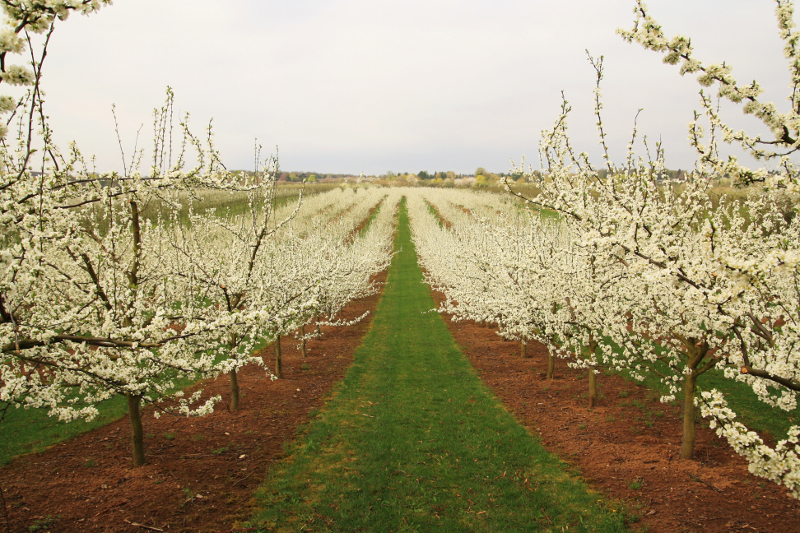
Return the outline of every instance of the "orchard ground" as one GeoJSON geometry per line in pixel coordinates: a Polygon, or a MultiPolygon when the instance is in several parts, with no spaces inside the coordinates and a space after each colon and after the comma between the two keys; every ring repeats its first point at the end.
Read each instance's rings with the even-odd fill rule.
{"type": "MultiPolygon", "coordinates": [[[[335,384],[343,377],[369,324],[368,320],[348,328],[323,328],[323,338],[309,341],[304,359],[292,338],[282,339],[284,379],[271,382],[262,369],[251,366],[242,369],[239,378],[242,395],[241,411],[232,415],[227,408],[229,382],[225,376],[203,385],[204,395],[222,394],[223,400],[212,415],[199,418],[164,416],[156,420],[148,409],[144,418],[147,466],[130,468],[130,431],[127,417],[59,444],[42,453],[21,456],[0,470],[0,478],[11,531],[94,532],[147,531],[146,527],[169,531],[215,532],[228,530],[252,514],[252,492],[262,483],[271,466],[285,456],[285,449],[296,437],[299,428],[314,416],[335,384]]],[[[376,307],[379,295],[351,302],[343,315],[352,319],[376,307]]],[[[274,357],[272,345],[264,350],[264,359],[271,365],[274,357]]],[[[0,531],[5,531],[5,518],[0,514],[0,531]]]]}
{"type": "Polygon", "coordinates": [[[261,509],[250,523],[265,531],[524,531],[532,530],[553,531],[623,532],[624,513],[617,502],[608,502],[564,469],[557,458],[542,448],[539,441],[514,420],[482,383],[449,334],[439,314],[429,312],[434,303],[424,285],[411,238],[405,203],[400,208],[394,255],[386,287],[371,328],[357,352],[353,366],[326,410],[309,428],[289,460],[276,469],[256,496],[261,509]]]}
{"type": "MultiPolygon", "coordinates": [[[[229,531],[240,526],[255,510],[254,491],[273,472],[262,493],[270,494],[281,471],[293,468],[320,444],[310,441],[324,419],[336,416],[335,406],[349,400],[340,390],[326,408],[322,404],[336,381],[343,376],[369,326],[366,321],[355,328],[327,331],[322,340],[309,342],[309,357],[302,359],[290,339],[285,340],[285,379],[271,383],[255,368],[243,374],[243,411],[232,416],[222,404],[210,417],[198,419],[165,418],[146,421],[148,465],[138,469],[128,468],[127,420],[120,420],[58,445],[41,454],[20,457],[0,472],[10,531],[229,531]],[[293,453],[284,457],[287,444],[293,453]],[[316,420],[319,407],[324,413],[316,420]]],[[[560,455],[562,475],[572,483],[580,477],[603,494],[601,511],[625,513],[631,530],[644,529],[652,532],[693,531],[800,531],[800,505],[779,487],[749,475],[745,463],[707,429],[700,430],[695,461],[678,461],[679,413],[654,401],[655,395],[617,377],[601,377],[602,404],[592,410],[584,408],[585,374],[559,365],[554,381],[542,379],[545,366],[543,347],[529,344],[530,359],[520,359],[518,344],[501,340],[492,330],[477,324],[447,322],[451,333],[480,376],[530,434],[519,438],[541,441],[547,449],[560,455]]],[[[299,503],[286,514],[296,516],[298,511],[318,496],[319,487],[299,484],[291,497],[299,503]]],[[[322,531],[336,528],[314,514],[306,518],[304,531],[322,531]]],[[[350,317],[377,306],[378,296],[354,303],[348,310],[350,317]]],[[[373,410],[372,406],[350,414],[353,426],[372,422],[373,410]]],[[[488,502],[502,478],[480,486],[480,498],[488,502]]],[[[437,413],[447,415],[464,406],[442,401],[435,406],[437,413]]],[[[204,386],[208,393],[225,393],[227,383],[224,378],[204,386]]],[[[546,530],[555,525],[545,518],[529,525],[529,530],[546,530]]],[[[432,526],[447,508],[425,510],[432,526]]],[[[349,467],[353,457],[344,453],[346,464],[330,463],[328,472],[349,467]]],[[[386,472],[397,482],[409,480],[409,474],[386,472]]],[[[370,364],[367,352],[358,353],[360,365],[370,364]]],[[[467,383],[474,372],[468,368],[459,371],[467,383]]],[[[461,496],[472,487],[448,487],[461,496]]],[[[392,440],[401,441],[408,435],[396,434],[392,440]]],[[[386,330],[383,337],[404,332],[386,330]]],[[[430,332],[415,332],[427,339],[430,332]]]]}

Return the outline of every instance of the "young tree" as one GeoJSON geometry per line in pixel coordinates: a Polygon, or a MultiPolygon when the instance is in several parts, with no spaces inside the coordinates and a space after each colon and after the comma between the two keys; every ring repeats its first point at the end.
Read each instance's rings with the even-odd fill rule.
{"type": "MultiPolygon", "coordinates": [[[[706,64],[695,57],[690,39],[684,36],[666,37],[660,26],[650,15],[644,4],[639,0],[634,10],[636,17],[632,30],[619,30],[624,39],[665,55],[664,63],[681,65],[681,75],[695,73],[702,87],[716,86],[716,97],[742,106],[742,111],[759,119],[773,133],[773,140],[734,130],[723,121],[709,96],[700,90],[702,113],[711,128],[708,144],[703,144],[703,129],[698,123],[701,113],[689,124],[690,138],[698,154],[698,167],[707,175],[726,175],[739,185],[763,184],[765,196],[754,196],[745,203],[754,220],[746,221],[733,216],[736,232],[721,234],[719,224],[711,224],[713,256],[718,265],[718,275],[731,279],[738,289],[726,309],[737,344],[731,355],[733,367],[726,370],[728,377],[749,383],[760,399],[781,409],[793,409],[800,386],[799,353],[800,298],[796,289],[800,275],[800,243],[797,216],[787,222],[777,204],[776,193],[797,194],[800,190],[800,180],[795,157],[800,147],[800,97],[796,91],[800,79],[800,50],[793,16],[794,4],[791,0],[775,0],[778,35],[783,41],[790,76],[789,109],[781,113],[778,104],[761,100],[762,89],[758,81],[741,87],[732,75],[732,68],[726,64],[706,64]],[[725,143],[737,145],[765,167],[753,169],[741,164],[736,157],[721,158],[718,148],[720,137],[725,143]]],[[[730,444],[751,461],[751,470],[770,479],[783,482],[797,494],[799,486],[797,445],[800,427],[792,426],[787,437],[772,450],[755,434],[733,419],[734,415],[718,391],[706,391],[702,397],[701,410],[720,424],[718,433],[727,437],[730,444]]]]}
{"type": "MultiPolygon", "coordinates": [[[[261,264],[267,255],[275,252],[270,239],[279,229],[296,215],[301,205],[302,190],[294,211],[280,221],[274,221],[274,201],[279,170],[277,158],[269,157],[262,167],[257,167],[252,175],[254,185],[238,192],[245,194],[243,212],[215,212],[210,215],[197,213],[193,208],[202,206],[202,198],[194,198],[194,194],[186,196],[189,214],[188,220],[173,220],[169,226],[169,248],[161,259],[168,267],[169,276],[187,280],[204,300],[208,321],[223,321],[227,324],[215,333],[225,360],[219,362],[219,369],[230,376],[230,411],[238,411],[240,398],[237,370],[248,363],[264,364],[261,359],[251,355],[261,339],[263,320],[254,317],[264,315],[264,302],[261,296],[266,282],[261,264]],[[238,317],[225,322],[225,317],[238,317]]],[[[259,148],[256,148],[256,161],[259,161],[259,148]]],[[[175,197],[172,201],[179,204],[181,198],[175,197]]]]}

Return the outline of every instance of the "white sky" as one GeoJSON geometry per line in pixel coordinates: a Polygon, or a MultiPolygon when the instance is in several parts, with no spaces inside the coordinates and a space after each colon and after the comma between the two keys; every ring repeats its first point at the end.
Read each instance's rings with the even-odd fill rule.
{"type": "MultiPolygon", "coordinates": [[[[190,111],[198,134],[213,116],[217,145],[228,168],[252,168],[254,137],[269,151],[278,145],[283,170],[378,174],[388,171],[452,170],[470,174],[478,165],[499,173],[525,153],[536,168],[539,132],[552,124],[558,113],[562,88],[574,109],[570,123],[575,146],[595,156],[599,153],[592,112],[593,71],[583,50],[605,55],[605,118],[614,159],[622,160],[636,110],[643,107],[639,127],[651,139],[663,138],[669,168],[689,168],[694,160],[685,127],[699,103],[694,78],[681,78],[676,67],[662,64],[660,56],[624,42],[614,29],[632,26],[634,0],[216,0],[117,0],[90,17],[74,16],[57,27],[43,73],[48,112],[60,143],[76,140],[85,154],[96,154],[100,171],[121,168],[110,107],[115,102],[125,148],[129,153],[140,125],[145,146],[152,136],[151,111],[163,102],[166,85],[174,87],[178,109],[190,111]]],[[[647,4],[668,35],[691,35],[698,57],[707,62],[728,61],[741,84],[756,79],[766,88],[766,97],[785,109],[789,78],[776,30],[773,0],[650,0],[647,4]]],[[[752,127],[758,124],[730,104],[723,107],[736,127],[752,127]]]]}

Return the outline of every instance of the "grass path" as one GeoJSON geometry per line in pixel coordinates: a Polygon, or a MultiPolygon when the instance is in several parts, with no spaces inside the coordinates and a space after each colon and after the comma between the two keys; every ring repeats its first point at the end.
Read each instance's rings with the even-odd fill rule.
{"type": "Polygon", "coordinates": [[[544,450],[487,390],[459,349],[438,314],[423,312],[434,307],[417,264],[404,203],[401,208],[396,245],[400,250],[390,268],[387,286],[369,331],[344,382],[324,411],[311,423],[286,460],[271,475],[256,497],[259,509],[251,523],[268,531],[571,531],[624,531],[622,512],[575,479],[564,464],[544,450]]]}

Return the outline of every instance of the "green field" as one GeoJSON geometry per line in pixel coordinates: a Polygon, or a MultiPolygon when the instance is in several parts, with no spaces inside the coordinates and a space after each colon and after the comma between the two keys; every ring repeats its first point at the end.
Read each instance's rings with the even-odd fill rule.
{"type": "Polygon", "coordinates": [[[530,435],[488,391],[461,352],[438,314],[428,312],[434,305],[417,264],[404,206],[401,211],[396,245],[399,251],[390,267],[388,283],[369,331],[343,384],[324,411],[310,423],[286,459],[273,472],[256,497],[260,509],[250,524],[273,531],[431,531],[563,531],[624,531],[624,514],[617,504],[592,492],[555,456],[544,450],[536,437],[530,435]]]}
{"type": "MultiPolygon", "coordinates": [[[[749,429],[767,434],[777,441],[787,438],[788,430],[800,420],[800,406],[789,412],[769,406],[759,399],[748,384],[727,379],[721,369],[712,369],[699,377],[697,382],[699,390],[710,390],[715,388],[723,392],[730,407],[737,415],[737,420],[746,425],[749,429]]],[[[660,379],[658,375],[652,372],[645,373],[645,379],[641,382],[633,379],[625,371],[619,372],[610,371],[638,385],[646,388],[660,395],[669,393],[669,389],[660,379]]],[[[672,404],[682,405],[684,396],[682,388],[675,396],[672,404]]],[[[669,373],[667,366],[662,363],[652,365],[656,370],[665,374],[669,373]]],[[[706,420],[700,423],[707,425],[706,420]]]]}
{"type": "Polygon", "coordinates": [[[47,409],[26,409],[9,406],[4,419],[0,425],[0,465],[6,464],[18,455],[43,451],[49,446],[58,442],[68,439],[95,428],[100,427],[124,416],[127,412],[127,406],[126,399],[122,396],[117,396],[101,403],[98,407],[100,413],[94,421],[88,422],[81,420],[65,423],[47,415],[47,409]]]}
{"type": "MultiPolygon", "coordinates": [[[[43,451],[53,444],[69,439],[96,428],[101,427],[127,415],[127,402],[125,397],[119,394],[96,405],[99,415],[91,422],[80,419],[66,423],[48,415],[48,408],[17,408],[13,405],[9,406],[0,425],[0,465],[8,464],[15,456],[43,451]]],[[[175,387],[173,391],[184,389],[194,384],[194,380],[184,378],[174,380],[175,387]]]]}

